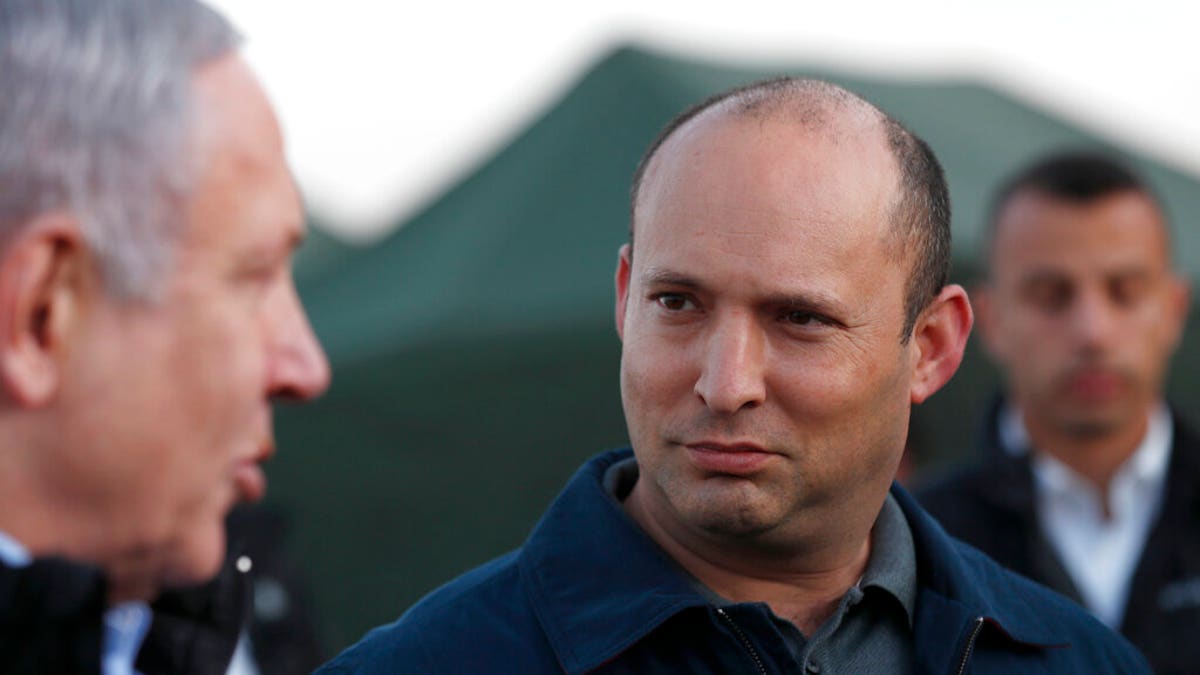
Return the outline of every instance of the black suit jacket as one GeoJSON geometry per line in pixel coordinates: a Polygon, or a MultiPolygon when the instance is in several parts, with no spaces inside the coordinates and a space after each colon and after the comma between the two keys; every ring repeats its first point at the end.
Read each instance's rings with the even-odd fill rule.
{"type": "MultiPolygon", "coordinates": [[[[242,630],[249,630],[259,671],[265,675],[295,675],[311,672],[323,659],[301,576],[284,552],[284,518],[260,507],[238,507],[227,520],[230,553],[218,577],[201,586],[164,592],[152,605],[153,621],[137,659],[136,668],[145,675],[224,675],[242,630]],[[244,554],[254,562],[250,571],[240,571],[235,561],[244,554]]],[[[100,675],[107,588],[102,572],[93,566],[47,557],[21,569],[0,565],[0,674],[75,675],[100,675]]]]}
{"type": "MultiPolygon", "coordinates": [[[[1133,577],[1121,632],[1144,653],[1158,674],[1200,673],[1200,438],[1173,412],[1173,442],[1162,509],[1148,536],[1133,577]]],[[[982,459],[916,491],[919,501],[955,536],[980,549],[1005,566],[1079,601],[1081,596],[1051,547],[1040,533],[1035,508],[1034,484],[1029,456],[1015,457],[1004,451],[999,442],[998,419],[1001,402],[997,401],[988,412],[982,434],[982,459]]]]}
{"type": "Polygon", "coordinates": [[[38,559],[29,567],[13,568],[0,564],[0,673],[10,674],[69,675],[99,675],[103,613],[106,607],[106,587],[102,575],[98,569],[55,558],[38,559]]]}

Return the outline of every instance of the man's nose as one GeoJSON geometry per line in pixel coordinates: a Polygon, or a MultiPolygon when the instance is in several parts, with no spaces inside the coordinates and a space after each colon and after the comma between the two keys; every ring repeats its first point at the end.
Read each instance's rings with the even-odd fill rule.
{"type": "Polygon", "coordinates": [[[1097,288],[1080,293],[1071,314],[1070,329],[1082,345],[1091,348],[1102,348],[1110,342],[1118,326],[1118,309],[1107,295],[1097,288]]]}
{"type": "Polygon", "coordinates": [[[331,376],[329,363],[323,350],[313,331],[293,285],[289,283],[275,315],[272,319],[269,371],[270,394],[273,398],[300,401],[316,398],[328,388],[331,376]]]}
{"type": "Polygon", "coordinates": [[[765,400],[765,339],[754,317],[743,313],[736,313],[718,319],[703,346],[701,373],[693,390],[708,408],[719,414],[732,414],[744,409],[756,407],[765,400]]]}

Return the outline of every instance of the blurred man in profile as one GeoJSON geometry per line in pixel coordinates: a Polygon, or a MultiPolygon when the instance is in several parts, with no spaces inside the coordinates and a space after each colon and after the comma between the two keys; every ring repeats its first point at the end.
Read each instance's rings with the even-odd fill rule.
{"type": "MultiPolygon", "coordinates": [[[[260,499],[266,487],[260,464],[273,454],[271,400],[312,398],[328,386],[328,366],[296,296],[290,273],[291,254],[304,236],[302,203],[285,161],[279,127],[263,92],[236,50],[240,38],[223,18],[192,0],[0,0],[0,406],[0,670],[46,673],[128,673],[148,628],[150,603],[166,588],[204,582],[216,574],[226,554],[224,518],[234,503],[260,499]]],[[[232,653],[238,631],[205,644],[209,665],[232,653]]]]}
{"type": "Polygon", "coordinates": [[[1162,399],[1167,364],[1179,341],[1189,306],[1189,287],[1172,268],[1170,234],[1163,208],[1149,188],[1127,167],[1103,156],[1073,153],[1050,156],[1020,172],[999,192],[988,230],[987,280],[974,299],[986,347],[1007,378],[1006,393],[987,414],[982,462],[945,480],[922,495],[924,504],[955,534],[1006,565],[1077,600],[1144,651],[1158,673],[1200,673],[1200,536],[1200,440],[1162,399]]]}

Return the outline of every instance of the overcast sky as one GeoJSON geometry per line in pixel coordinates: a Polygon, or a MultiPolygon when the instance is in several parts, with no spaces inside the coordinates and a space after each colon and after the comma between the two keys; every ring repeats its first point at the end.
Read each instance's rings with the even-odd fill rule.
{"type": "Polygon", "coordinates": [[[293,164],[311,207],[355,238],[371,238],[445,188],[517,131],[611,46],[628,40],[680,54],[741,62],[792,63],[867,75],[909,77],[966,76],[994,86],[1194,174],[1200,175],[1200,59],[1193,3],[1152,0],[1135,3],[1073,0],[812,2],[740,0],[705,9],[694,0],[622,0],[465,2],[214,0],[248,37],[246,56],[258,72],[281,114],[293,164]]]}

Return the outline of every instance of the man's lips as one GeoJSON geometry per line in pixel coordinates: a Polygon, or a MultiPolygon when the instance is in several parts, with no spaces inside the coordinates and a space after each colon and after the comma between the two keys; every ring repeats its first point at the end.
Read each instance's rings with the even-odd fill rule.
{"type": "Polygon", "coordinates": [[[1069,395],[1079,398],[1095,400],[1109,398],[1117,395],[1121,392],[1124,385],[1124,379],[1117,373],[1110,370],[1089,370],[1071,373],[1063,379],[1064,388],[1069,395]]]}
{"type": "Polygon", "coordinates": [[[692,464],[703,471],[714,473],[734,475],[748,475],[756,472],[778,455],[752,443],[725,443],[702,441],[685,444],[688,457],[692,464]]]}
{"type": "Polygon", "coordinates": [[[237,492],[238,501],[255,502],[263,498],[266,491],[266,482],[265,473],[256,461],[245,461],[236,466],[233,477],[237,492]]]}
{"type": "Polygon", "coordinates": [[[252,457],[242,460],[235,467],[233,477],[239,501],[256,502],[264,497],[266,490],[266,478],[261,464],[269,459],[274,453],[274,444],[269,442],[261,445],[259,451],[252,457]]]}

